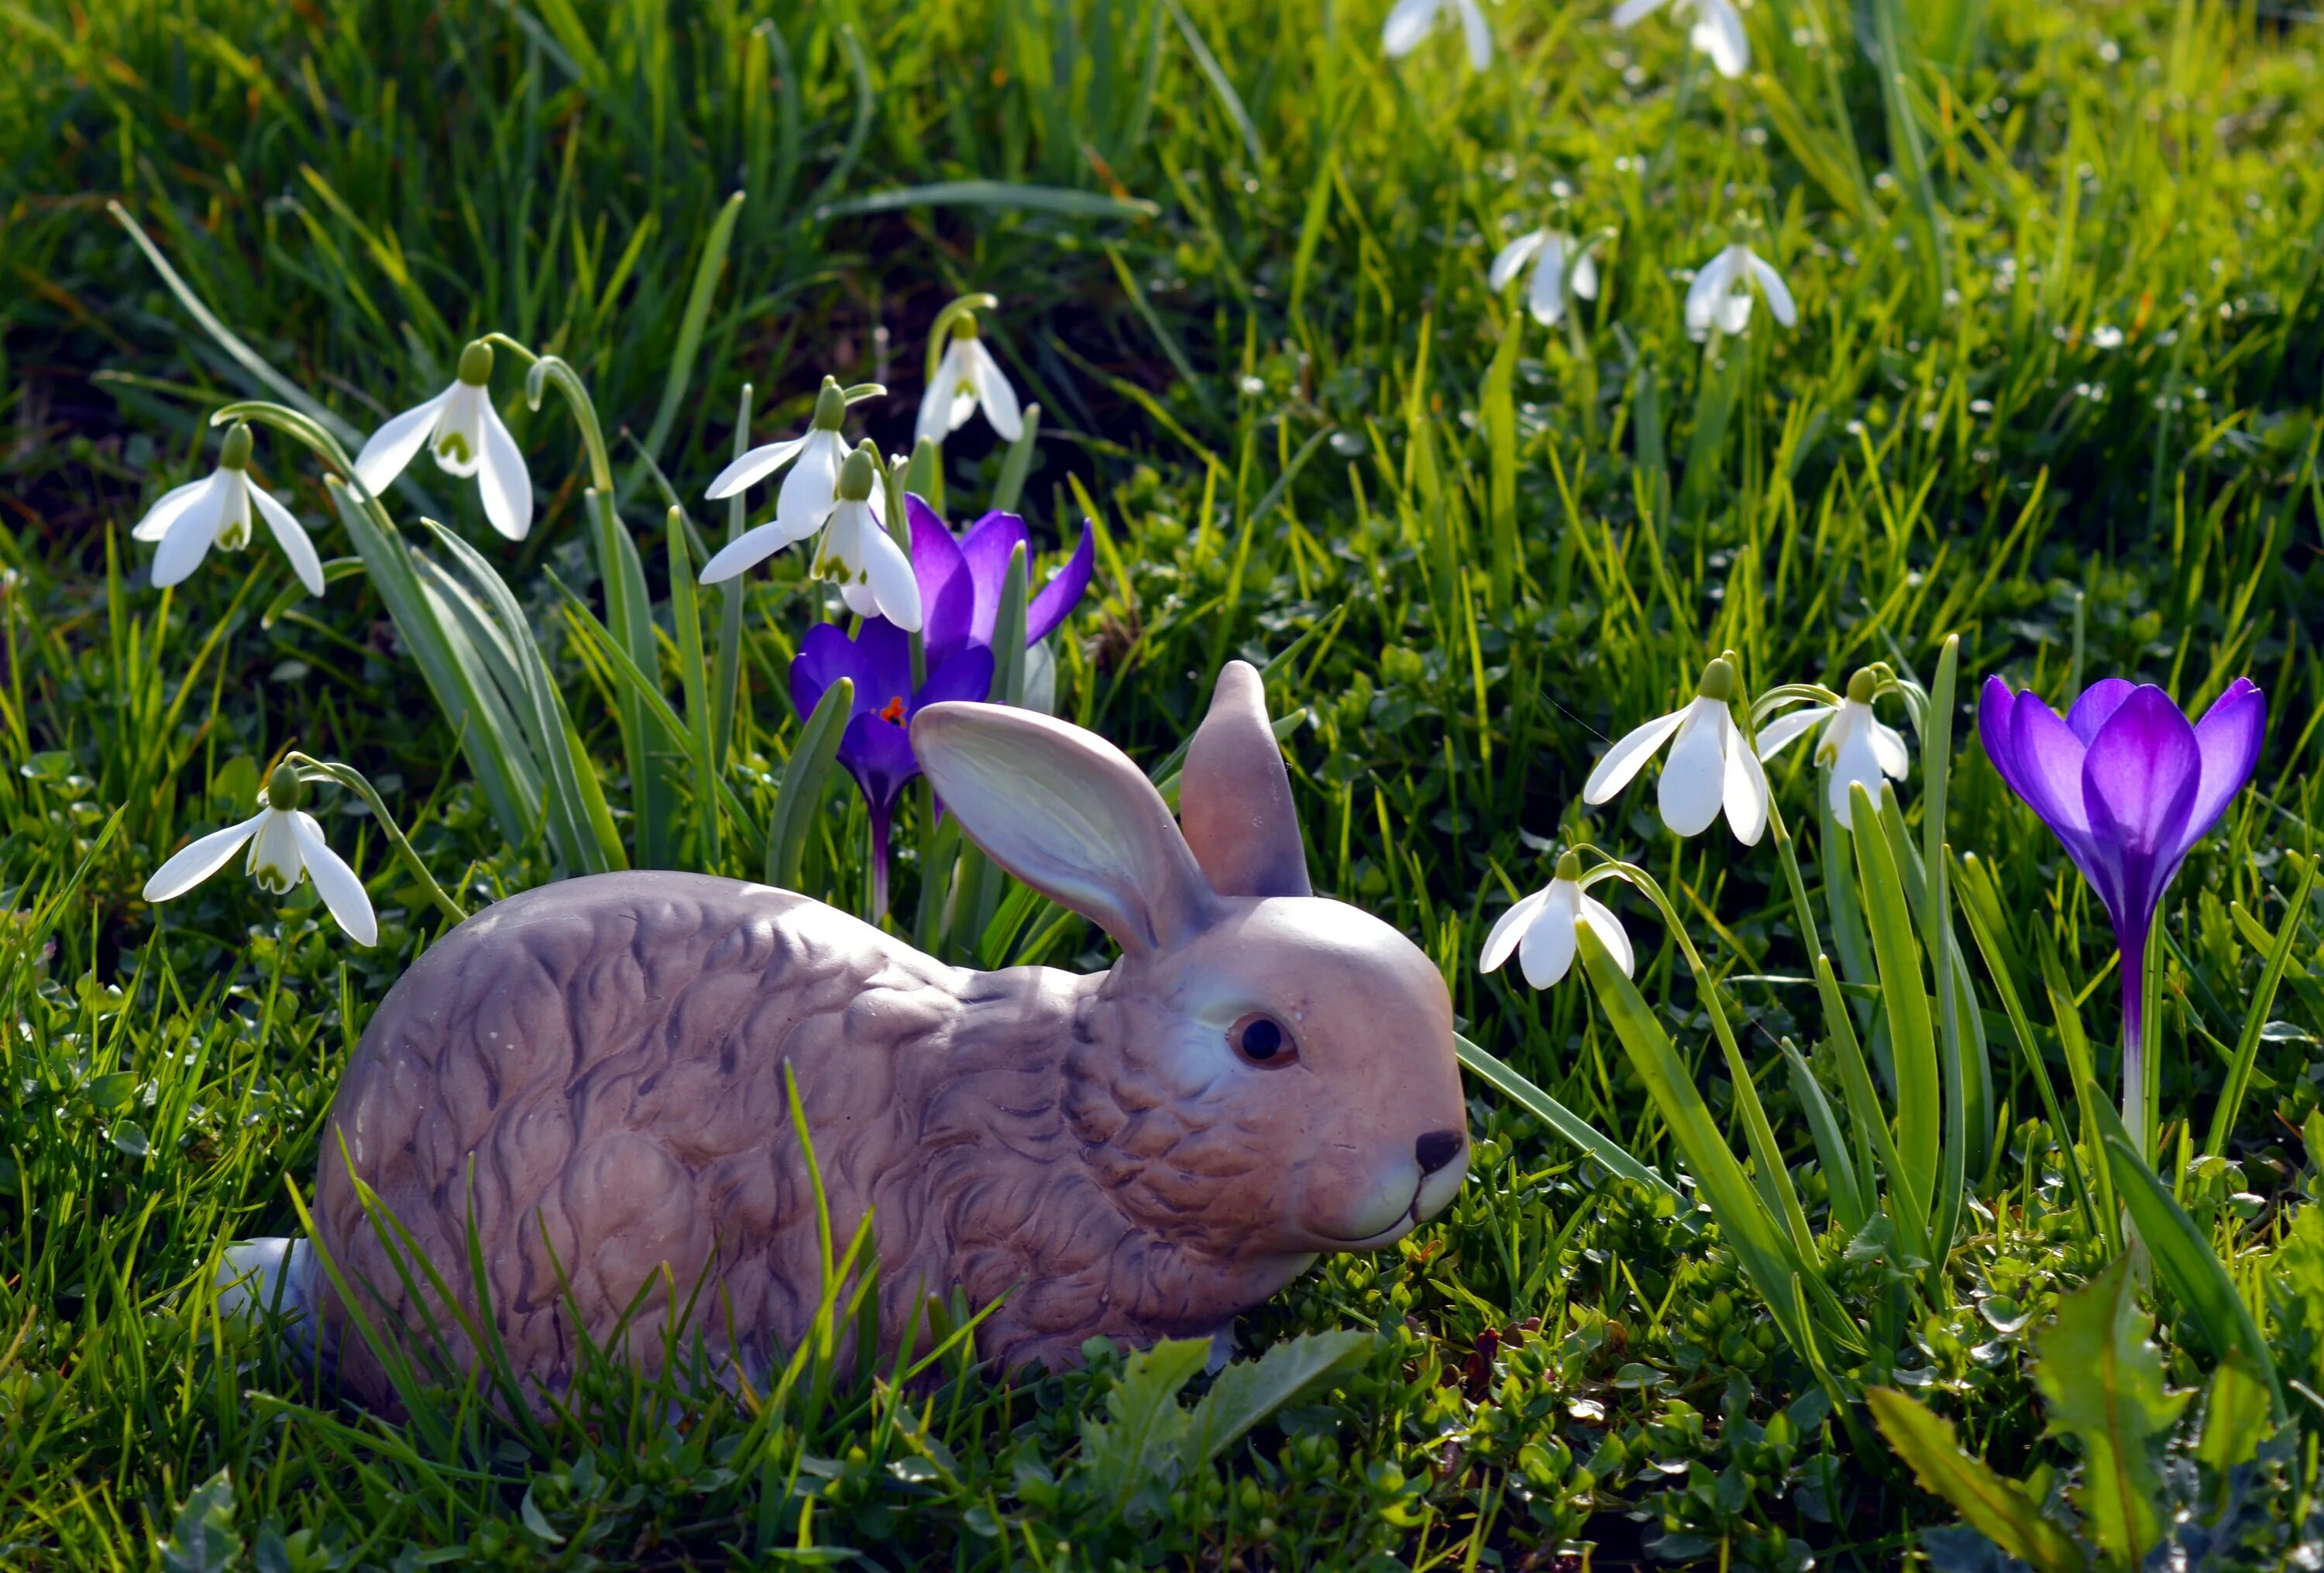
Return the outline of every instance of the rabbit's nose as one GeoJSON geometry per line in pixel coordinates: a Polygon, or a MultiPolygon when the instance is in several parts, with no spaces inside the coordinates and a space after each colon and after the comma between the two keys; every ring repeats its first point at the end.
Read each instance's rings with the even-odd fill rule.
{"type": "Polygon", "coordinates": [[[1449,1164],[1462,1149],[1464,1140],[1459,1132],[1448,1129],[1429,1132],[1418,1137],[1416,1145],[1416,1156],[1424,1174],[1434,1173],[1449,1164]]]}

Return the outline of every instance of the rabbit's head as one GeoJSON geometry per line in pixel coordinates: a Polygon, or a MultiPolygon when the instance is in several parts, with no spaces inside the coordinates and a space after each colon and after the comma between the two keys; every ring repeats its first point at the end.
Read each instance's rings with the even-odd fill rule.
{"type": "Polygon", "coordinates": [[[1449,995],[1438,970],[1407,937],[1358,908],[1312,894],[1285,765],[1266,713],[1259,673],[1240,660],[1225,668],[1181,775],[1181,830],[1153,785],[1119,750],[1088,731],[1027,710],[955,702],[930,705],[915,718],[911,741],[926,772],[968,837],[1017,877],[1097,923],[1122,947],[1069,1058],[1066,1114],[1093,1166],[1125,1210],[1167,1237],[1228,1258],[1289,1258],[1386,1245],[1447,1205],[1466,1171],[1467,1141],[1449,995]]]}

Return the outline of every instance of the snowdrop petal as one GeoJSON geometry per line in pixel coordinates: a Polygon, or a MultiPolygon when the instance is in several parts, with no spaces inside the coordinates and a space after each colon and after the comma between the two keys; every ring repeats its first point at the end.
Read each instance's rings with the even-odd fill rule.
{"type": "Polygon", "coordinates": [[[248,494],[276,540],[290,561],[295,574],[310,595],[321,596],[326,589],[320,560],[307,533],[296,517],[255,483],[245,483],[248,494]]]}
{"type": "Polygon", "coordinates": [[[429,446],[439,470],[458,479],[475,476],[483,463],[484,442],[483,418],[491,406],[487,390],[480,385],[455,382],[429,439],[429,446]]]}
{"type": "Polygon", "coordinates": [[[1910,755],[1902,735],[1895,729],[1875,720],[1869,726],[1871,746],[1881,768],[1888,777],[1900,781],[1907,778],[1909,773],[1910,755]]]}
{"type": "Polygon", "coordinates": [[[340,927],[357,943],[367,947],[377,943],[378,931],[376,917],[363,884],[349,865],[326,843],[319,825],[311,814],[302,811],[288,815],[303,863],[317,890],[340,927]]]}
{"type": "Polygon", "coordinates": [[[219,471],[214,489],[198,505],[181,513],[161,540],[151,567],[151,581],[155,586],[166,588],[185,581],[198,567],[227,523],[228,514],[237,503],[245,508],[233,473],[219,471]]]}
{"type": "Polygon", "coordinates": [[[730,464],[715,477],[705,494],[706,501],[721,501],[734,494],[779,470],[800,454],[815,434],[811,431],[807,436],[751,449],[730,464]]]}
{"type": "Polygon", "coordinates": [[[874,518],[862,524],[859,538],[864,569],[882,615],[908,633],[920,630],[924,615],[918,584],[908,556],[874,518]]]}
{"type": "Polygon", "coordinates": [[[1665,826],[1682,837],[1698,834],[1717,818],[1723,802],[1725,763],[1720,724],[1725,710],[1718,702],[1699,697],[1683,713],[1683,722],[1672,744],[1658,782],[1658,803],[1665,826]]]}
{"type": "Polygon", "coordinates": [[[1795,326],[1797,317],[1795,302],[1782,277],[1769,262],[1747,251],[1745,254],[1751,272],[1766,296],[1772,315],[1783,326],[1788,327],[1795,326]]]}
{"type": "Polygon", "coordinates": [[[1491,973],[1504,964],[1541,912],[1549,892],[1546,888],[1521,898],[1506,911],[1489,931],[1480,952],[1479,965],[1480,972],[1491,973]]]}
{"type": "Polygon", "coordinates": [[[1666,0],[1624,0],[1612,14],[1612,24],[1618,29],[1628,29],[1646,16],[1661,9],[1666,0]]]}
{"type": "Polygon", "coordinates": [[[1695,50],[1709,56],[1720,73],[1729,80],[1741,78],[1749,68],[1748,41],[1740,14],[1728,0],[1695,0],[1697,20],[1691,31],[1691,42],[1695,50]]]}
{"type": "Polygon", "coordinates": [[[1434,25],[1442,0],[1398,0],[1385,21],[1382,35],[1383,49],[1389,59],[1398,59],[1409,54],[1434,25]]]}
{"type": "Polygon", "coordinates": [[[792,542],[793,538],[779,523],[768,523],[747,530],[711,557],[701,568],[697,580],[704,584],[714,584],[736,576],[792,542]]]}
{"type": "Polygon", "coordinates": [[[214,487],[218,478],[218,471],[172,489],[159,499],[131,531],[132,538],[142,541],[156,541],[164,538],[172,524],[185,513],[200,503],[207,491],[214,487]]]}
{"type": "Polygon", "coordinates": [[[297,886],[302,871],[303,860],[291,814],[270,808],[262,813],[246,866],[250,877],[263,888],[275,895],[286,895],[297,886]]]}
{"type": "Polygon", "coordinates": [[[1584,801],[1593,805],[1605,803],[1630,781],[1655,750],[1676,731],[1691,712],[1689,707],[1683,708],[1640,725],[1617,741],[1600,760],[1584,784],[1584,801]]]}
{"type": "Polygon", "coordinates": [[[941,443],[954,428],[949,419],[954,391],[959,381],[959,341],[955,339],[944,351],[936,374],[924,391],[916,421],[915,442],[928,440],[941,443]]]}
{"type": "Polygon", "coordinates": [[[1770,759],[1803,734],[1831,717],[1835,713],[1829,706],[1803,705],[1782,715],[1762,727],[1757,734],[1757,750],[1762,759],[1770,759]]]}
{"type": "Polygon", "coordinates": [[[1731,337],[1739,335],[1747,326],[1752,312],[1755,298],[1748,292],[1724,294],[1718,302],[1716,315],[1721,335],[1731,337]]]}
{"type": "Polygon", "coordinates": [[[1553,325],[1562,318],[1565,307],[1564,295],[1565,248],[1559,237],[1552,237],[1533,275],[1529,295],[1529,308],[1536,320],[1545,326],[1553,325]]]}
{"type": "Polygon", "coordinates": [[[1721,731],[1724,758],[1722,775],[1722,803],[1731,830],[1744,846],[1755,845],[1766,830],[1769,811],[1769,790],[1760,761],[1723,705],[1717,719],[1721,731]]]}
{"type": "Polygon", "coordinates": [[[1708,336],[1719,299],[1727,291],[1732,270],[1729,251],[1723,250],[1699,271],[1691,284],[1684,303],[1684,321],[1690,336],[1698,339],[1708,336]]]}
{"type": "Polygon", "coordinates": [[[1538,229],[1518,236],[1501,248],[1495,257],[1489,270],[1489,290],[1498,295],[1542,248],[1548,238],[1548,231],[1538,229]]]}
{"type": "Polygon", "coordinates": [[[1836,821],[1844,828],[1852,829],[1850,808],[1850,786],[1860,782],[1877,804],[1882,786],[1882,769],[1866,727],[1859,722],[1838,731],[1829,774],[1828,805],[1836,821]]]}
{"type": "Polygon", "coordinates": [[[479,477],[482,499],[488,521],[504,538],[513,541],[525,539],[532,519],[534,502],[529,472],[518,446],[496,409],[488,399],[481,401],[484,446],[479,477]]]}
{"type": "Polygon", "coordinates": [[[266,815],[264,812],[246,821],[204,835],[171,857],[149,878],[141,895],[147,902],[161,902],[182,895],[217,872],[251,839],[266,815]]]}
{"type": "Polygon", "coordinates": [[[1493,41],[1489,25],[1477,0],[1455,0],[1462,28],[1470,62],[1474,71],[1482,72],[1490,66],[1493,56],[1493,41]]]}
{"type": "Polygon", "coordinates": [[[1596,262],[1590,249],[1585,248],[1579,255],[1572,270],[1571,289],[1573,295],[1583,299],[1597,299],[1599,293],[1599,276],[1596,262]]]}
{"type": "Polygon", "coordinates": [[[1021,410],[1016,393],[990,350],[979,340],[972,343],[967,359],[978,402],[993,430],[1003,441],[1015,442],[1021,437],[1023,427],[1021,410]]]}
{"type": "Polygon", "coordinates": [[[785,543],[807,538],[826,522],[836,505],[839,474],[847,452],[844,439],[835,432],[812,433],[798,455],[798,462],[786,477],[779,492],[775,522],[785,531],[785,543]]]}
{"type": "Polygon", "coordinates": [[[1603,905],[1583,893],[1579,898],[1579,919],[1600,939],[1625,976],[1634,975],[1635,957],[1632,944],[1616,915],[1603,905]]]}
{"type": "Polygon", "coordinates": [[[1541,914],[1528,927],[1517,948],[1518,961],[1527,984],[1537,989],[1547,989],[1561,980],[1570,969],[1576,951],[1576,887],[1569,880],[1554,880],[1541,914]]]}
{"type": "Polygon", "coordinates": [[[376,497],[405,470],[432,433],[440,414],[459,383],[387,421],[368,438],[355,462],[356,476],[366,492],[376,497]]]}

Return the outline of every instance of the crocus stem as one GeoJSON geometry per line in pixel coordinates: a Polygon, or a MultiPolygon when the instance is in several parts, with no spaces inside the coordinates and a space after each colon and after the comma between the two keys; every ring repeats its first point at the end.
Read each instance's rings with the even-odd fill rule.
{"type": "Polygon", "coordinates": [[[889,867],[890,842],[890,823],[888,813],[876,811],[871,816],[872,862],[872,909],[868,919],[876,924],[886,915],[889,906],[889,867]]]}
{"type": "Polygon", "coordinates": [[[2144,933],[2123,937],[2119,970],[2122,993],[2122,1118],[2139,1157],[2145,1162],[2149,1157],[2148,1099],[2144,1037],[2144,1015],[2148,947],[2144,933]]]}

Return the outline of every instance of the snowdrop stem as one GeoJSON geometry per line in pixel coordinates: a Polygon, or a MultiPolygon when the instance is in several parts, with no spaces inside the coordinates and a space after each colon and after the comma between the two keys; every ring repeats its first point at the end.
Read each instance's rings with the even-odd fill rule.
{"type": "Polygon", "coordinates": [[[1769,1207],[1782,1217],[1804,1259],[1813,1259],[1813,1236],[1752,1078],[1750,1063],[1743,1053],[1721,1002],[1716,981],[1661,885],[1644,868],[1614,860],[1606,867],[1647,897],[1658,913],[1691,970],[1698,996],[1710,1016],[1729,1070],[1756,1171],[1754,1178],[1769,1207]]]}
{"type": "Polygon", "coordinates": [[[318,760],[294,750],[284,757],[283,766],[296,772],[300,781],[327,781],[355,793],[364,801],[395,854],[431,899],[454,924],[465,922],[468,915],[436,881],[388,812],[377,791],[359,771],[337,762],[318,760]]]}
{"type": "Polygon", "coordinates": [[[547,386],[553,383],[571,409],[582,437],[590,468],[592,484],[603,498],[610,499],[616,493],[609,451],[593,400],[575,369],[559,355],[540,355],[505,335],[494,331],[478,342],[506,350],[521,358],[528,367],[525,390],[529,409],[540,409],[547,386]]]}
{"type": "Polygon", "coordinates": [[[1756,696],[1748,710],[1751,731],[1755,739],[1761,724],[1773,711],[1791,703],[1807,703],[1825,707],[1835,707],[1840,703],[1841,695],[1820,684],[1784,684],[1772,688],[1756,696]]]}
{"type": "Polygon", "coordinates": [[[941,311],[930,328],[927,345],[925,375],[924,382],[932,383],[936,380],[944,351],[949,341],[954,326],[965,319],[973,325],[974,311],[997,309],[1000,303],[997,297],[988,293],[979,292],[956,299],[941,311]]]}

